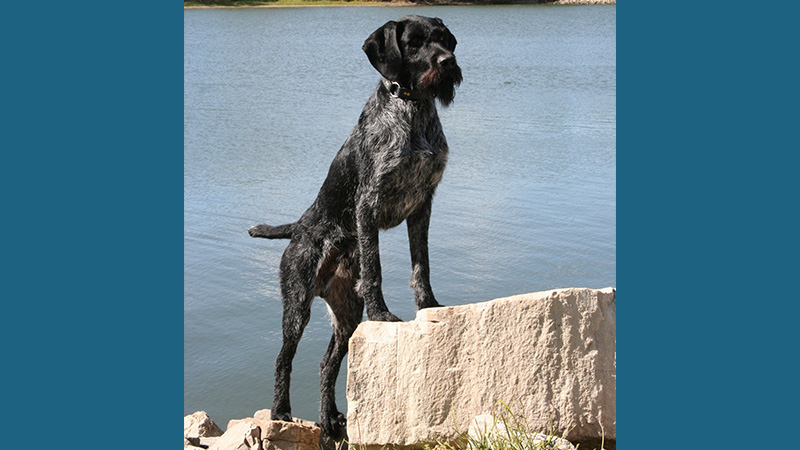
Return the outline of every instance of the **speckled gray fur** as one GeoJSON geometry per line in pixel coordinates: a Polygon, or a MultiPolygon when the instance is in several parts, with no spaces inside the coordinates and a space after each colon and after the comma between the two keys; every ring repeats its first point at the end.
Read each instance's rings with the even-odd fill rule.
{"type": "Polygon", "coordinates": [[[431,289],[428,253],[428,230],[433,196],[447,162],[448,148],[435,105],[436,99],[445,106],[451,103],[462,75],[453,55],[456,39],[439,19],[408,15],[397,21],[388,22],[373,33],[364,43],[363,50],[383,78],[367,102],[356,126],[334,159],[316,199],[297,222],[278,226],[258,225],[249,229],[251,237],[291,239],[280,264],[280,278],[283,301],[283,345],[276,361],[273,420],[291,420],[289,390],[292,361],[304,328],[309,320],[312,299],[316,296],[324,298],[331,313],[333,335],[320,365],[321,388],[320,425],[325,433],[338,439],[344,437],[347,423],[335,404],[335,384],[350,336],[360,322],[365,308],[369,320],[400,321],[387,307],[383,295],[378,239],[379,231],[407,223],[412,265],[411,285],[418,309],[439,306],[431,289]],[[412,94],[414,99],[399,98],[390,92],[385,80],[396,83],[412,94]]]}

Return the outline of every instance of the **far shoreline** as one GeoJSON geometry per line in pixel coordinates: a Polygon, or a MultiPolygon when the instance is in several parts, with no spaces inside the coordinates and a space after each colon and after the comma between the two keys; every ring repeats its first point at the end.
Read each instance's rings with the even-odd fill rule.
{"type": "Polygon", "coordinates": [[[432,6],[508,6],[531,5],[615,5],[617,0],[558,0],[551,2],[543,2],[539,0],[513,0],[508,2],[492,3],[481,3],[465,1],[451,1],[439,3],[432,3],[404,1],[335,1],[309,1],[298,0],[285,3],[278,1],[273,4],[251,4],[229,5],[202,5],[196,4],[184,5],[184,9],[193,9],[244,8],[290,8],[323,7],[400,7],[419,6],[423,7],[432,6]]]}

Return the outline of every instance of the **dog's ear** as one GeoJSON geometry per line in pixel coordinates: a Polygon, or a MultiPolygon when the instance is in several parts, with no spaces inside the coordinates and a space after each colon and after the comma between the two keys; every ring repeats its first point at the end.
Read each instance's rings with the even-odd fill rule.
{"type": "Polygon", "coordinates": [[[398,43],[398,23],[393,21],[389,21],[370,35],[363,44],[362,49],[366,54],[370,62],[376,70],[388,80],[393,81],[398,81],[401,66],[402,58],[398,43]]]}

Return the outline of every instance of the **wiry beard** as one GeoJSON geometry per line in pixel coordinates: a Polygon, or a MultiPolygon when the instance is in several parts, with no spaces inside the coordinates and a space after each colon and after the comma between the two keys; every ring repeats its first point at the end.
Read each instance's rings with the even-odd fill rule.
{"type": "Polygon", "coordinates": [[[462,80],[462,76],[460,68],[456,65],[453,65],[445,71],[438,68],[432,68],[427,71],[421,76],[417,85],[418,89],[429,92],[437,98],[443,107],[447,107],[452,103],[455,96],[455,88],[459,86],[462,80]]]}

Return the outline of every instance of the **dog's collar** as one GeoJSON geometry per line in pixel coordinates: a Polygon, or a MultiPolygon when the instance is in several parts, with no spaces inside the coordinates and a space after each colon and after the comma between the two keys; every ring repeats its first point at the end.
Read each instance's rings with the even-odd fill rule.
{"type": "Polygon", "coordinates": [[[391,96],[407,100],[418,100],[424,98],[423,92],[411,90],[403,88],[399,83],[395,82],[382,78],[382,81],[385,87],[391,96]]]}

